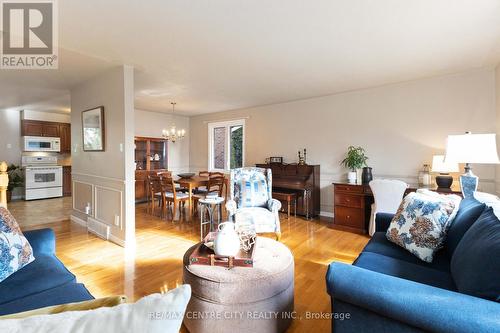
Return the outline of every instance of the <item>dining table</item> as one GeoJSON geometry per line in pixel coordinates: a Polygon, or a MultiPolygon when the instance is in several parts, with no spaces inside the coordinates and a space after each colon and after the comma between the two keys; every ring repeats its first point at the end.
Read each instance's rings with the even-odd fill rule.
{"type": "MultiPolygon", "coordinates": [[[[208,186],[209,177],[205,176],[194,175],[194,176],[187,178],[180,178],[174,181],[174,182],[178,184],[182,187],[188,189],[189,201],[189,215],[192,216],[193,214],[193,190],[199,187],[208,186]]],[[[226,189],[225,193],[227,198],[228,179],[225,176],[225,181],[226,189]]]]}

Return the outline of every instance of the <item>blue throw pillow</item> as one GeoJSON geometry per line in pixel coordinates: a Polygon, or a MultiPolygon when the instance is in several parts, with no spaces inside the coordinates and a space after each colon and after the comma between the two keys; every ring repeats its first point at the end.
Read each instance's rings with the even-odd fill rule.
{"type": "Polygon", "coordinates": [[[447,234],[445,242],[445,248],[450,258],[451,258],[455,250],[463,236],[468,230],[472,225],[479,217],[486,207],[485,204],[480,202],[473,198],[466,198],[461,201],[458,212],[455,218],[452,222],[447,234]]]}
{"type": "Polygon", "coordinates": [[[458,245],[452,257],[451,264],[451,273],[458,290],[463,293],[495,301],[500,302],[500,221],[495,215],[492,208],[486,208],[479,218],[469,229],[465,234],[458,245]]]}
{"type": "Polygon", "coordinates": [[[21,231],[15,219],[6,208],[0,207],[0,282],[4,280],[9,276],[34,260],[33,251],[29,243],[21,231]]]}

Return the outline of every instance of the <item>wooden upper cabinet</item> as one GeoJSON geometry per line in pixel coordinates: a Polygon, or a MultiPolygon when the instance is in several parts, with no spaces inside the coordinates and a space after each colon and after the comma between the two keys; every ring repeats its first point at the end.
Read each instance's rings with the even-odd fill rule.
{"type": "Polygon", "coordinates": [[[60,124],[59,125],[59,130],[60,144],[61,150],[60,148],[61,153],[70,153],[71,151],[71,124],[62,123],[60,124]]]}
{"type": "Polygon", "coordinates": [[[22,135],[25,136],[43,136],[43,123],[39,121],[26,120],[22,120],[22,135]]]}
{"type": "Polygon", "coordinates": [[[42,136],[49,137],[59,137],[59,124],[57,123],[43,123],[42,126],[42,136]]]}
{"type": "Polygon", "coordinates": [[[60,137],[60,125],[70,125],[68,124],[64,124],[55,122],[51,122],[34,120],[22,120],[22,136],[33,136],[56,137],[60,137]]]}

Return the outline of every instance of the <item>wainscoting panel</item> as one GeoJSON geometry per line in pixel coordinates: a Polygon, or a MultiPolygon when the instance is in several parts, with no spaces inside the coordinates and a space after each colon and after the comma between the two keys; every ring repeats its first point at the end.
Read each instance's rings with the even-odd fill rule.
{"type": "MultiPolygon", "coordinates": [[[[83,221],[88,226],[91,219],[96,225],[109,226],[109,240],[123,246],[125,245],[125,224],[127,219],[124,206],[125,198],[125,181],[120,179],[99,176],[95,175],[83,174],[76,172],[72,174],[74,190],[73,195],[73,216],[75,221],[83,221]],[[85,208],[89,202],[91,205],[91,214],[86,214],[85,208]]],[[[89,231],[98,234],[95,229],[90,228],[89,231]]],[[[130,216],[132,228],[134,216],[130,216]]]]}
{"type": "Polygon", "coordinates": [[[75,181],[74,179],[73,184],[73,196],[72,194],[73,202],[73,209],[83,214],[87,215],[86,208],[88,205],[91,210],[89,216],[93,216],[93,209],[94,205],[93,196],[93,185],[89,183],[80,181],[75,181]]]}
{"type": "Polygon", "coordinates": [[[123,195],[123,191],[111,188],[99,186],[95,186],[95,202],[97,203],[95,213],[95,218],[99,221],[111,226],[114,226],[123,229],[123,223],[122,225],[123,216],[122,211],[123,195]]]}

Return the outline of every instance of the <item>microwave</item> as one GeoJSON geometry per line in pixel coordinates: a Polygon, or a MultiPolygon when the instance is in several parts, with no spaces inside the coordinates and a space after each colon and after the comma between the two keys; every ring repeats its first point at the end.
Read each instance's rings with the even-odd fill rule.
{"type": "Polygon", "coordinates": [[[56,137],[46,137],[28,136],[24,136],[24,152],[60,152],[60,138],[56,137]]]}

